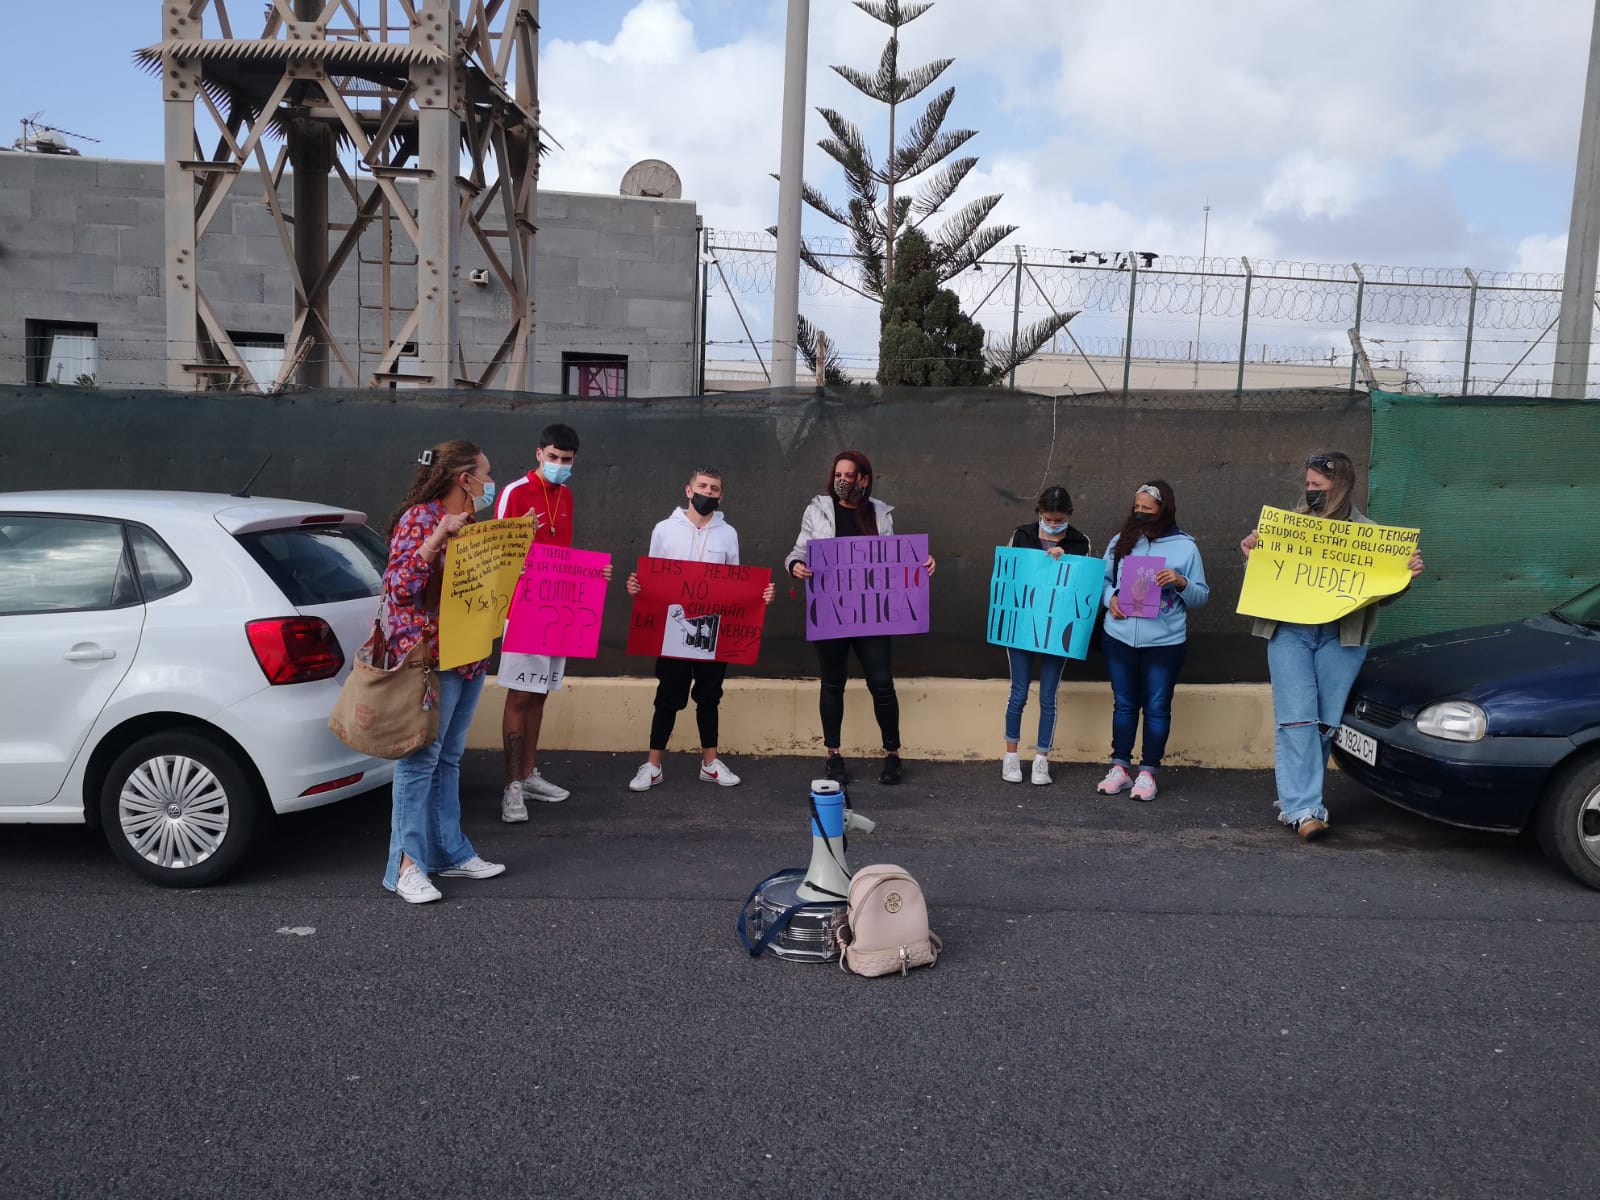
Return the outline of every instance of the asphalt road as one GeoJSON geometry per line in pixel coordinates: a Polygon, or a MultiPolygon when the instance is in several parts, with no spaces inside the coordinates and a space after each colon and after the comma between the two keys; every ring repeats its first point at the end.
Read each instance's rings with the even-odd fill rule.
{"type": "Polygon", "coordinates": [[[747,783],[729,791],[695,782],[692,757],[674,756],[666,783],[641,798],[624,790],[635,759],[562,753],[543,766],[575,795],[516,828],[498,822],[495,760],[472,756],[467,827],[481,853],[511,868],[493,881],[441,880],[444,902],[411,908],[379,887],[389,817],[386,792],[278,821],[273,843],[223,886],[175,892],[142,885],[85,829],[0,829],[0,1197],[639,1196],[1590,1197],[1600,1172],[1596,1132],[1600,898],[1549,867],[1529,842],[1450,831],[1392,810],[1336,778],[1330,838],[1308,847],[1272,822],[1270,774],[1173,769],[1155,805],[1093,797],[1099,767],[1061,766],[1051,789],[1001,784],[997,765],[909,765],[902,787],[852,786],[853,803],[880,827],[851,841],[851,862],[898,861],[921,879],[947,951],[936,969],[870,981],[833,968],[747,957],[733,932],[738,905],[759,877],[805,859],[806,760],[736,761],[747,783]]]}

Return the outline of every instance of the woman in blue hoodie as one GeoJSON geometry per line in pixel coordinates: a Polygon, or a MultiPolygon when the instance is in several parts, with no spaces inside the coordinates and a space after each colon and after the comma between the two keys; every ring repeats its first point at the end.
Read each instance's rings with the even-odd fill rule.
{"type": "Polygon", "coordinates": [[[1103,603],[1107,609],[1102,646],[1108,666],[1114,698],[1111,770],[1097,786],[1099,794],[1113,795],[1129,789],[1134,800],[1152,801],[1158,792],[1156,780],[1170,731],[1172,696],[1186,654],[1187,612],[1205,605],[1209,595],[1202,560],[1194,539],[1177,527],[1174,488],[1162,479],[1139,485],[1127,520],[1106,548],[1103,603]],[[1118,598],[1123,560],[1130,556],[1160,556],[1166,561],[1154,581],[1161,587],[1158,615],[1147,617],[1125,615],[1118,598]],[[1136,780],[1131,773],[1133,744],[1143,710],[1141,761],[1136,780]]]}

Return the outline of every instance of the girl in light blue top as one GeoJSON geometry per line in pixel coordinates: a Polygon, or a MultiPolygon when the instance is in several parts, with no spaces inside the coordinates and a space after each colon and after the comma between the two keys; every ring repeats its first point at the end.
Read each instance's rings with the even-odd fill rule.
{"type": "Polygon", "coordinates": [[[1106,547],[1103,601],[1107,610],[1102,643],[1114,694],[1111,770],[1096,788],[1100,794],[1113,795],[1130,789],[1133,800],[1152,801],[1158,792],[1156,780],[1170,731],[1172,695],[1187,651],[1187,613],[1204,605],[1209,595],[1201,557],[1193,538],[1177,527],[1175,494],[1170,482],[1153,479],[1137,488],[1127,521],[1106,547]],[[1123,560],[1130,556],[1161,556],[1166,562],[1154,580],[1160,587],[1160,604],[1156,616],[1127,616],[1118,600],[1123,560]],[[1136,780],[1131,773],[1133,745],[1143,711],[1141,761],[1136,780]]]}

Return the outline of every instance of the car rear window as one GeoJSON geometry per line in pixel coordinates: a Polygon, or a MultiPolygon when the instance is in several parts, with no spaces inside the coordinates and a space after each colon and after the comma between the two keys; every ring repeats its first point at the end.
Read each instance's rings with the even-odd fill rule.
{"type": "Polygon", "coordinates": [[[256,531],[238,535],[237,540],[296,607],[375,597],[381,593],[383,572],[387,561],[387,548],[381,538],[366,526],[330,525],[256,531]]]}

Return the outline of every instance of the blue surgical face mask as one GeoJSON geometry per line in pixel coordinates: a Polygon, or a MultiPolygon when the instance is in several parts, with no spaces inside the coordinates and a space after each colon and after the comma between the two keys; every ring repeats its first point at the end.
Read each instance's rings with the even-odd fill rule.
{"type": "Polygon", "coordinates": [[[540,469],[543,476],[547,481],[558,486],[566,483],[572,474],[572,468],[570,464],[561,464],[549,462],[543,462],[540,469]]]}
{"type": "Polygon", "coordinates": [[[482,494],[473,498],[475,513],[481,513],[489,509],[493,506],[497,492],[497,485],[492,479],[487,481],[478,480],[476,476],[468,476],[484,485],[482,494]]]}
{"type": "Polygon", "coordinates": [[[1054,536],[1064,533],[1070,527],[1070,522],[1064,522],[1058,525],[1048,524],[1041,520],[1039,526],[1041,532],[1054,536]]]}

